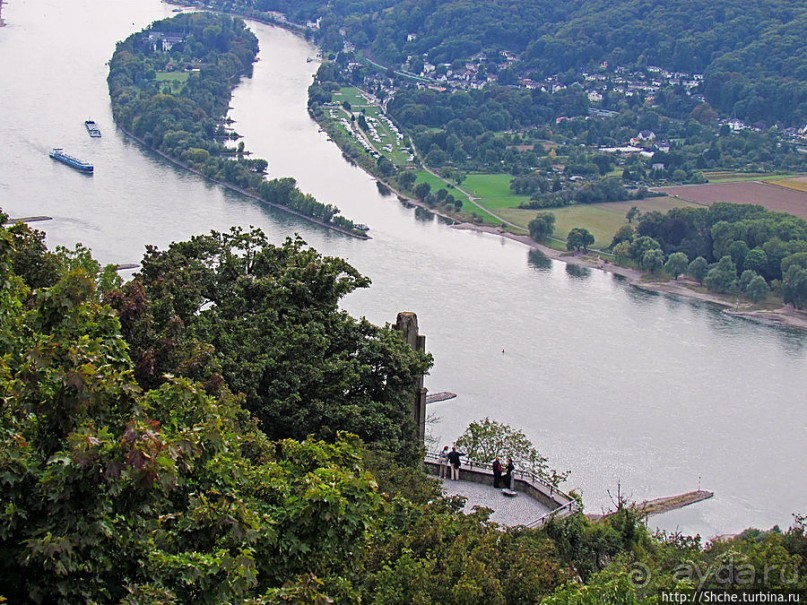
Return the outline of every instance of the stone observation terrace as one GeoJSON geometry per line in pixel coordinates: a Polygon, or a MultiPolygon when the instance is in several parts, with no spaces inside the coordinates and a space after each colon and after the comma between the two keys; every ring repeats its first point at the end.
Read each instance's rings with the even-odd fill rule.
{"type": "MultiPolygon", "coordinates": [[[[460,495],[466,497],[466,511],[478,506],[492,509],[491,521],[510,526],[538,527],[554,516],[566,516],[577,510],[578,503],[570,496],[558,490],[530,471],[514,470],[513,489],[517,495],[508,497],[503,491],[493,488],[493,474],[490,464],[467,461],[460,469],[460,481],[442,480],[445,495],[460,495]]],[[[439,476],[439,459],[436,453],[428,453],[424,461],[427,469],[434,476],[439,476]]]]}
{"type": "MultiPolygon", "coordinates": [[[[459,481],[444,480],[443,485],[446,495],[460,495],[466,498],[466,511],[478,506],[492,509],[491,520],[503,525],[512,526],[538,527],[551,518],[567,516],[579,510],[579,503],[572,497],[556,488],[534,473],[516,469],[511,492],[493,488],[493,474],[490,464],[468,460],[461,469],[459,481]]],[[[700,483],[697,490],[678,495],[648,500],[630,505],[641,515],[648,516],[683,507],[711,498],[714,492],[700,490],[700,483]]],[[[430,401],[441,401],[456,397],[455,393],[443,392],[428,396],[422,374],[413,385],[411,404],[412,418],[416,427],[417,438],[422,442],[425,436],[426,406],[430,401]]],[[[400,312],[396,318],[395,329],[399,331],[404,341],[415,351],[425,352],[425,336],[419,333],[417,314],[410,312],[400,312]]],[[[430,473],[439,477],[439,459],[436,453],[429,453],[423,462],[430,473]]],[[[615,513],[611,511],[600,515],[589,515],[590,518],[603,518],[615,513]]]]}
{"type": "MultiPolygon", "coordinates": [[[[503,491],[493,488],[493,473],[490,465],[470,460],[460,469],[460,481],[443,481],[443,487],[447,495],[460,495],[467,498],[466,510],[478,506],[492,509],[491,520],[509,526],[538,527],[553,516],[566,516],[577,510],[578,503],[568,495],[558,490],[533,473],[517,469],[514,473],[513,490],[509,496],[503,491]]],[[[415,351],[425,352],[425,336],[419,333],[417,314],[410,312],[399,312],[394,326],[406,343],[415,351]]],[[[411,402],[412,418],[416,427],[418,440],[423,441],[425,436],[427,393],[422,375],[415,381],[411,402]]],[[[439,460],[436,454],[428,454],[423,462],[431,474],[439,476],[439,460]]],[[[452,393],[445,392],[432,395],[432,401],[449,399],[457,396],[452,393]]]]}

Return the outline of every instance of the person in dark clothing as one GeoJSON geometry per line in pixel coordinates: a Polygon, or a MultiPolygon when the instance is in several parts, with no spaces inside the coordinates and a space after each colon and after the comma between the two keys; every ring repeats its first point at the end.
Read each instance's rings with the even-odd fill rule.
{"type": "Polygon", "coordinates": [[[492,465],[493,475],[493,486],[498,489],[501,485],[502,475],[502,466],[498,456],[494,460],[492,465]]]}
{"type": "Polygon", "coordinates": [[[448,460],[451,467],[451,480],[459,480],[459,471],[461,463],[460,458],[461,454],[457,452],[455,447],[452,447],[452,451],[448,453],[448,460]]]}
{"type": "Polygon", "coordinates": [[[507,458],[506,472],[503,478],[505,487],[511,490],[513,489],[513,484],[514,478],[513,473],[515,468],[511,457],[507,458]]]}

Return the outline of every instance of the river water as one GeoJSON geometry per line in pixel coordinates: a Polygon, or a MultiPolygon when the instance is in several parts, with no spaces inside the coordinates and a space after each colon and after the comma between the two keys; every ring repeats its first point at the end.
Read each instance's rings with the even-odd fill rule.
{"type": "Polygon", "coordinates": [[[807,335],[726,316],[707,305],[639,291],[611,275],[549,261],[519,244],[490,235],[459,231],[379,193],[374,180],[347,162],[306,113],[306,90],[317,67],[314,48],[286,31],[251,22],[262,48],[254,75],[235,89],[231,115],[249,150],[269,161],[270,176],[295,176],[304,191],[340,207],[348,218],[371,225],[373,240],[362,241],[335,234],[212,185],[157,158],[117,132],[112,121],[105,78],[115,43],[159,18],[171,16],[171,7],[154,0],[15,0],[2,11],[8,25],[0,33],[0,206],[12,216],[49,215],[54,220],[36,224],[47,231],[50,246],[84,242],[101,262],[136,263],[149,243],[162,247],[195,234],[236,225],[261,227],[276,243],[295,233],[325,254],[345,257],[373,280],[372,288],[348,296],[343,307],[376,323],[393,322],[399,310],[415,311],[436,364],[426,383],[432,392],[448,390],[460,395],[454,400],[430,405],[432,433],[438,444],[449,443],[472,421],[488,416],[522,429],[557,469],[573,471],[566,487],[581,489],[588,510],[600,512],[616,489],[636,500],[703,488],[716,491],[712,500],[652,519],[658,527],[710,536],[752,527],[789,526],[794,512],[807,512],[807,420],[807,335]],[[88,178],[47,158],[54,145],[95,164],[96,174],[88,178]],[[89,139],[82,121],[92,117],[104,132],[101,139],[89,139]]]}

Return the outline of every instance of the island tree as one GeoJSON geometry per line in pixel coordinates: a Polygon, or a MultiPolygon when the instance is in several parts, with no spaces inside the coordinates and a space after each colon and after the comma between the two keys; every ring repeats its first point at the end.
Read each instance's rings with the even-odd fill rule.
{"type": "Polygon", "coordinates": [[[705,277],[708,271],[708,263],[704,257],[700,256],[690,262],[687,268],[687,274],[694,278],[698,283],[702,284],[705,277]]]}
{"type": "Polygon", "coordinates": [[[770,290],[766,282],[762,276],[756,275],[751,280],[745,288],[745,293],[749,300],[755,303],[758,303],[765,299],[770,290]]]}
{"type": "Polygon", "coordinates": [[[681,252],[675,252],[669,256],[664,266],[664,270],[671,275],[677,280],[680,275],[686,272],[689,264],[688,256],[681,252]]]}

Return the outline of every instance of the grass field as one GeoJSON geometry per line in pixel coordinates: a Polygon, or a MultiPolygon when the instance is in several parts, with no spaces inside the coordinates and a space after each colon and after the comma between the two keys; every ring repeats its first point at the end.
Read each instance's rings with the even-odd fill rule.
{"type": "Polygon", "coordinates": [[[156,72],[155,81],[166,84],[171,86],[172,91],[178,91],[182,89],[187,81],[189,76],[189,72],[156,72]]]}
{"type": "Polygon", "coordinates": [[[783,180],[793,178],[794,175],[773,174],[765,173],[739,173],[727,171],[717,171],[713,172],[705,172],[704,175],[710,183],[725,183],[751,181],[770,181],[783,180]]]}
{"type": "MultiPolygon", "coordinates": [[[[654,210],[665,212],[674,207],[694,205],[683,200],[670,197],[660,197],[643,200],[587,205],[575,205],[563,208],[549,209],[556,217],[556,225],[554,237],[565,240],[568,233],[574,227],[587,228],[595,237],[595,247],[604,247],[610,244],[613,236],[620,226],[628,223],[624,216],[632,206],[636,206],[643,212],[654,210]]],[[[469,174],[460,187],[476,198],[477,203],[493,212],[499,217],[525,229],[539,211],[517,208],[521,203],[529,200],[529,196],[512,194],[509,186],[512,175],[506,174],[469,174]]],[[[463,205],[463,211],[481,213],[469,202],[463,205]]],[[[489,216],[483,216],[485,222],[494,223],[499,222],[489,216]]]]}
{"type": "Polygon", "coordinates": [[[513,177],[509,174],[469,174],[461,184],[462,188],[476,198],[481,205],[493,210],[501,208],[517,208],[519,204],[530,200],[529,196],[512,194],[509,184],[513,177]]]}
{"type": "Polygon", "coordinates": [[[461,200],[463,205],[462,211],[469,214],[474,213],[482,218],[484,223],[497,225],[502,223],[494,217],[470,202],[467,196],[458,190],[426,171],[422,170],[416,172],[417,178],[416,183],[422,182],[426,182],[430,184],[432,194],[443,187],[455,198],[461,200]]]}
{"type": "Polygon", "coordinates": [[[357,111],[364,107],[368,107],[369,105],[366,99],[361,94],[359,90],[353,87],[342,87],[339,91],[334,93],[333,100],[341,104],[344,101],[348,101],[351,105],[357,111]]]}
{"type": "MultiPolygon", "coordinates": [[[[627,224],[625,216],[631,207],[636,206],[644,213],[653,210],[665,212],[674,207],[695,206],[694,204],[670,197],[661,197],[630,201],[583,205],[576,205],[560,208],[544,210],[555,214],[556,220],[554,237],[565,240],[568,233],[574,226],[588,229],[595,237],[594,247],[599,248],[607,247],[611,242],[614,234],[621,226],[627,224]]],[[[530,220],[534,218],[539,210],[512,209],[498,209],[497,212],[501,217],[526,228],[530,220]]]]}
{"type": "Polygon", "coordinates": [[[807,192],[807,177],[796,177],[798,178],[786,179],[782,179],[772,180],[768,183],[795,190],[799,191],[807,192]]]}
{"type": "Polygon", "coordinates": [[[426,182],[430,184],[432,193],[436,193],[436,191],[442,188],[446,189],[454,198],[459,199],[465,204],[469,203],[467,197],[455,188],[444,182],[430,173],[424,170],[420,170],[416,171],[417,179],[416,183],[422,182],[426,182]]]}

